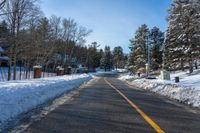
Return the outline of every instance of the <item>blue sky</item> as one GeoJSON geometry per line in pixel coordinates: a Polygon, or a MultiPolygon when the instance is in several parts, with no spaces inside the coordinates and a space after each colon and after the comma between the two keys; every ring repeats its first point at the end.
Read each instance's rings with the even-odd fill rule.
{"type": "Polygon", "coordinates": [[[158,27],[162,30],[165,31],[167,27],[166,17],[167,15],[167,10],[172,0],[41,0],[41,7],[44,13],[49,18],[52,14],[66,18],[73,18],[80,25],[93,30],[90,36],[87,37],[87,44],[95,41],[101,44],[102,49],[106,45],[113,47],[117,46],[121,46],[127,54],[129,51],[128,46],[130,45],[129,40],[133,37],[136,30],[141,24],[147,24],[151,29],[154,25],[158,27]]]}

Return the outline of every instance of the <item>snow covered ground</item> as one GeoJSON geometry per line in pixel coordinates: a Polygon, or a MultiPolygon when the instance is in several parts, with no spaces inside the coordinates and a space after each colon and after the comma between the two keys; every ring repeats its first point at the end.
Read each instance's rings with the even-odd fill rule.
{"type": "Polygon", "coordinates": [[[131,75],[126,73],[127,74],[124,74],[120,75],[119,79],[122,80],[128,80],[135,79],[137,77],[135,75],[131,75]]]}
{"type": "Polygon", "coordinates": [[[127,72],[128,72],[127,69],[118,69],[120,68],[112,70],[112,72],[122,73],[127,72]]]}
{"type": "Polygon", "coordinates": [[[44,103],[51,99],[55,98],[55,97],[60,95],[69,90],[70,90],[79,86],[85,82],[90,80],[94,75],[90,74],[77,74],[75,75],[70,75],[64,76],[54,77],[39,79],[25,80],[4,82],[0,82],[0,128],[2,127],[5,122],[13,118],[14,118],[20,114],[28,111],[38,106],[39,105],[44,103]]]}
{"type": "Polygon", "coordinates": [[[196,70],[192,75],[190,75],[186,72],[177,72],[171,73],[171,80],[169,81],[160,80],[158,76],[157,79],[135,79],[135,77],[133,76],[129,76],[128,74],[124,75],[119,78],[121,80],[128,80],[128,83],[139,88],[151,91],[168,97],[190,105],[194,107],[200,107],[200,70],[196,70]],[[180,83],[175,83],[174,78],[177,76],[181,77],[180,78],[180,83]]]}

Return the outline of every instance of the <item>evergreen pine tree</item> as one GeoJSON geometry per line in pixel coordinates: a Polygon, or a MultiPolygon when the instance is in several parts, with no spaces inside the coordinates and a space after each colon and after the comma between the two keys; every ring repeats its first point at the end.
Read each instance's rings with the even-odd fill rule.
{"type": "Polygon", "coordinates": [[[5,20],[3,20],[0,24],[0,39],[4,39],[8,37],[9,31],[8,26],[5,20]]]}
{"type": "Polygon", "coordinates": [[[147,62],[148,56],[148,42],[149,34],[149,30],[146,24],[144,24],[140,27],[139,27],[135,34],[135,36],[131,41],[130,39],[131,44],[130,47],[131,53],[130,57],[134,58],[130,60],[135,63],[134,64],[134,67],[137,69],[144,67],[147,62]]]}
{"type": "Polygon", "coordinates": [[[103,56],[101,60],[101,66],[103,67],[105,71],[110,70],[112,69],[113,65],[113,63],[112,54],[109,46],[105,46],[104,52],[103,56]]]}
{"type": "Polygon", "coordinates": [[[90,71],[95,71],[96,68],[100,66],[100,62],[101,56],[100,50],[99,52],[97,48],[101,45],[97,44],[97,42],[94,42],[90,45],[89,46],[87,50],[87,57],[86,62],[87,66],[90,71]]]}
{"type": "Polygon", "coordinates": [[[150,35],[151,51],[151,69],[157,70],[157,69],[161,67],[162,61],[162,48],[164,40],[164,33],[159,30],[159,28],[155,27],[154,26],[152,30],[151,28],[150,35]]]}
{"type": "Polygon", "coordinates": [[[199,37],[199,22],[200,24],[199,17],[199,7],[200,9],[198,2],[196,2],[192,0],[174,0],[172,5],[169,11],[169,18],[168,16],[169,26],[167,32],[164,49],[164,68],[167,69],[177,69],[184,68],[184,66],[188,64],[189,68],[189,72],[192,73],[193,71],[193,64],[195,60],[198,56],[199,50],[199,41],[198,43],[199,37]]]}
{"type": "Polygon", "coordinates": [[[114,65],[116,69],[120,67],[122,67],[122,63],[124,59],[124,57],[123,50],[121,46],[116,46],[118,47],[115,47],[113,51],[113,55],[114,65]]]}

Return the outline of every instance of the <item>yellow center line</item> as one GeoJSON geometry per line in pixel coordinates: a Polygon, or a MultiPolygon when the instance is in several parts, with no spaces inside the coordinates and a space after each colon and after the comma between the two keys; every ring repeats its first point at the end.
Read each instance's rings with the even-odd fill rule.
{"type": "Polygon", "coordinates": [[[153,120],[149,117],[135,104],[127,97],[119,90],[104,78],[105,82],[112,88],[120,94],[132,107],[134,109],[140,114],[149,125],[151,125],[151,127],[153,127],[156,132],[159,133],[165,133],[153,120]]]}

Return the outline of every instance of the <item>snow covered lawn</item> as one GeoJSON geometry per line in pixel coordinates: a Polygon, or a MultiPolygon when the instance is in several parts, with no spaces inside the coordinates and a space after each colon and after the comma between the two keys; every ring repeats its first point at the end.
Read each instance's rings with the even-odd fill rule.
{"type": "Polygon", "coordinates": [[[151,91],[168,97],[190,105],[194,107],[200,107],[200,76],[199,72],[196,71],[196,74],[190,76],[184,72],[180,72],[171,74],[171,81],[165,81],[158,78],[156,79],[133,79],[136,77],[132,76],[127,75],[129,74],[120,77],[119,79],[122,80],[130,80],[127,82],[132,85],[142,89],[149,90],[151,91]],[[181,77],[180,78],[180,83],[175,83],[173,78],[177,76],[181,77]]]}
{"type": "Polygon", "coordinates": [[[128,72],[127,69],[121,69],[120,68],[112,70],[112,72],[119,73],[123,73],[128,72]]]}
{"type": "Polygon", "coordinates": [[[62,94],[67,91],[79,86],[85,82],[90,80],[93,76],[89,74],[79,74],[81,75],[76,74],[78,75],[73,75],[54,77],[41,79],[37,79],[16,81],[4,82],[0,82],[0,128],[3,124],[3,123],[13,118],[22,113],[26,112],[51,99],[62,94]]]}

